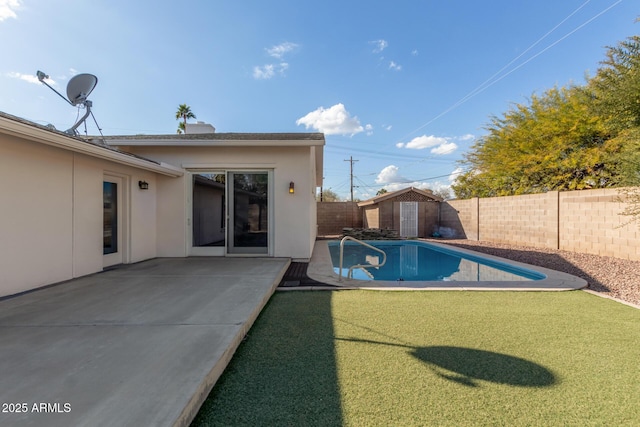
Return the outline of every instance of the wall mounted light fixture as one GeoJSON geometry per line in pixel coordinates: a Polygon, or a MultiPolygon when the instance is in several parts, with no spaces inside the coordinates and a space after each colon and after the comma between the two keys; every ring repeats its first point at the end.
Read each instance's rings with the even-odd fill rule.
{"type": "Polygon", "coordinates": [[[294,182],[292,182],[294,181],[290,182],[289,187],[289,194],[294,194],[294,182]]]}
{"type": "Polygon", "coordinates": [[[143,190],[148,190],[149,188],[149,184],[145,181],[139,181],[138,184],[140,189],[143,190]]]}

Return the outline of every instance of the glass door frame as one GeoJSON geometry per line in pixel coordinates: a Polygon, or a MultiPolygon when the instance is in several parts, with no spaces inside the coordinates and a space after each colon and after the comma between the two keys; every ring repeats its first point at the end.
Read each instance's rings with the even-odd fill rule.
{"type": "Polygon", "coordinates": [[[187,225],[187,243],[189,256],[224,256],[226,252],[226,228],[224,233],[225,237],[225,244],[222,246],[194,246],[194,236],[193,238],[195,223],[193,213],[194,199],[193,201],[195,175],[204,174],[221,174],[225,175],[225,207],[224,216],[225,228],[228,223],[228,211],[226,207],[228,205],[226,179],[227,171],[219,168],[210,168],[212,169],[195,170],[189,171],[189,176],[187,188],[187,225]]]}
{"type": "MultiPolygon", "coordinates": [[[[104,204],[104,182],[116,184],[117,188],[116,210],[117,232],[116,240],[117,244],[115,250],[105,254],[103,248],[103,268],[130,262],[130,255],[129,250],[130,246],[129,237],[130,239],[129,220],[129,180],[127,176],[104,171],[102,183],[103,195],[102,199],[104,204]]],[[[104,208],[103,211],[103,234],[104,232],[104,208]]]]}
{"type": "Polygon", "coordinates": [[[186,229],[187,237],[186,242],[188,256],[216,256],[239,257],[272,257],[274,252],[274,185],[273,181],[274,170],[267,168],[238,168],[232,169],[217,167],[205,168],[199,167],[196,169],[188,169],[189,175],[186,181],[187,204],[186,208],[187,212],[187,225],[186,229]],[[230,241],[232,231],[230,227],[234,224],[230,216],[233,211],[233,185],[230,179],[233,173],[267,173],[267,210],[268,220],[267,249],[266,253],[229,253],[230,241]],[[194,176],[198,174],[211,174],[209,173],[225,174],[225,241],[224,246],[193,246],[193,232],[194,228],[193,205],[194,176]]]}
{"type": "Polygon", "coordinates": [[[226,256],[244,256],[273,257],[274,227],[274,207],[273,199],[274,195],[273,186],[273,170],[267,169],[257,169],[244,168],[240,169],[227,170],[227,228],[226,251],[226,256]],[[264,252],[257,247],[258,250],[252,250],[253,247],[235,247],[233,243],[235,228],[235,205],[233,201],[234,196],[233,179],[233,174],[267,174],[267,180],[267,245],[264,252]]]}

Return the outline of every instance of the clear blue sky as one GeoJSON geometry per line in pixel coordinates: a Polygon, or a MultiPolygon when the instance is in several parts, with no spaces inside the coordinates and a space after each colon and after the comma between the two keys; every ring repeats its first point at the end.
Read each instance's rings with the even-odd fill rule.
{"type": "MultiPolygon", "coordinates": [[[[49,74],[51,84],[64,93],[68,79],[78,73],[93,73],[100,79],[91,96],[95,118],[105,134],[172,134],[178,129],[175,113],[179,104],[187,103],[200,120],[213,124],[219,132],[293,132],[320,131],[326,134],[324,185],[346,199],[349,194],[349,156],[354,157],[355,196],[364,200],[384,186],[391,190],[411,185],[433,189],[446,188],[461,156],[483,132],[492,115],[502,115],[512,103],[523,103],[532,95],[558,85],[584,82],[585,74],[594,74],[607,49],[639,31],[640,4],[635,0],[490,0],[302,1],[272,0],[194,0],[189,2],[133,0],[0,0],[0,110],[42,124],[50,123],[63,130],[72,126],[78,112],[35,79],[37,69],[49,74]]],[[[98,134],[95,124],[90,120],[87,133],[98,134]]]]}

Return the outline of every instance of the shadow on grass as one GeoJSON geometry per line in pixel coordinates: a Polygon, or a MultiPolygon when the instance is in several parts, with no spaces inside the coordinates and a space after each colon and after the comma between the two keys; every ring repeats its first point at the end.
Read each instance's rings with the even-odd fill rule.
{"type": "Polygon", "coordinates": [[[332,292],[279,292],[274,294],[256,321],[225,371],[216,384],[191,426],[323,426],[343,424],[342,411],[336,367],[333,324],[331,309],[332,292]]]}
{"type": "Polygon", "coordinates": [[[435,371],[440,376],[467,386],[476,387],[477,383],[473,380],[481,380],[501,384],[525,387],[547,387],[553,385],[556,381],[555,375],[549,370],[539,364],[517,357],[489,351],[458,347],[442,346],[417,347],[410,352],[416,358],[430,365],[445,370],[446,372],[435,371]]]}
{"type": "Polygon", "coordinates": [[[501,248],[491,247],[493,246],[472,245],[456,242],[450,242],[445,239],[437,242],[466,249],[477,252],[484,253],[516,261],[547,268],[566,273],[582,278],[588,282],[588,288],[600,292],[607,292],[611,290],[604,284],[589,274],[558,254],[532,250],[532,251],[501,248]],[[535,256],[531,255],[535,252],[535,256]]]}
{"type": "Polygon", "coordinates": [[[425,363],[440,377],[470,387],[478,387],[477,380],[522,387],[547,387],[556,383],[556,376],[549,370],[541,365],[519,357],[488,351],[461,347],[443,346],[435,346],[417,347],[405,344],[350,338],[337,338],[338,340],[407,348],[412,356],[425,363]]]}

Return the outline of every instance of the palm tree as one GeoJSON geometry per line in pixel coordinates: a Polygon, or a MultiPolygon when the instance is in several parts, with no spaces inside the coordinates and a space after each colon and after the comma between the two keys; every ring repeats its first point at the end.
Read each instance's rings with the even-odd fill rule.
{"type": "Polygon", "coordinates": [[[186,135],[186,127],[187,119],[196,119],[196,117],[189,106],[185,104],[180,104],[178,109],[176,113],[176,120],[183,120],[179,125],[177,133],[181,133],[184,131],[186,135]]]}

